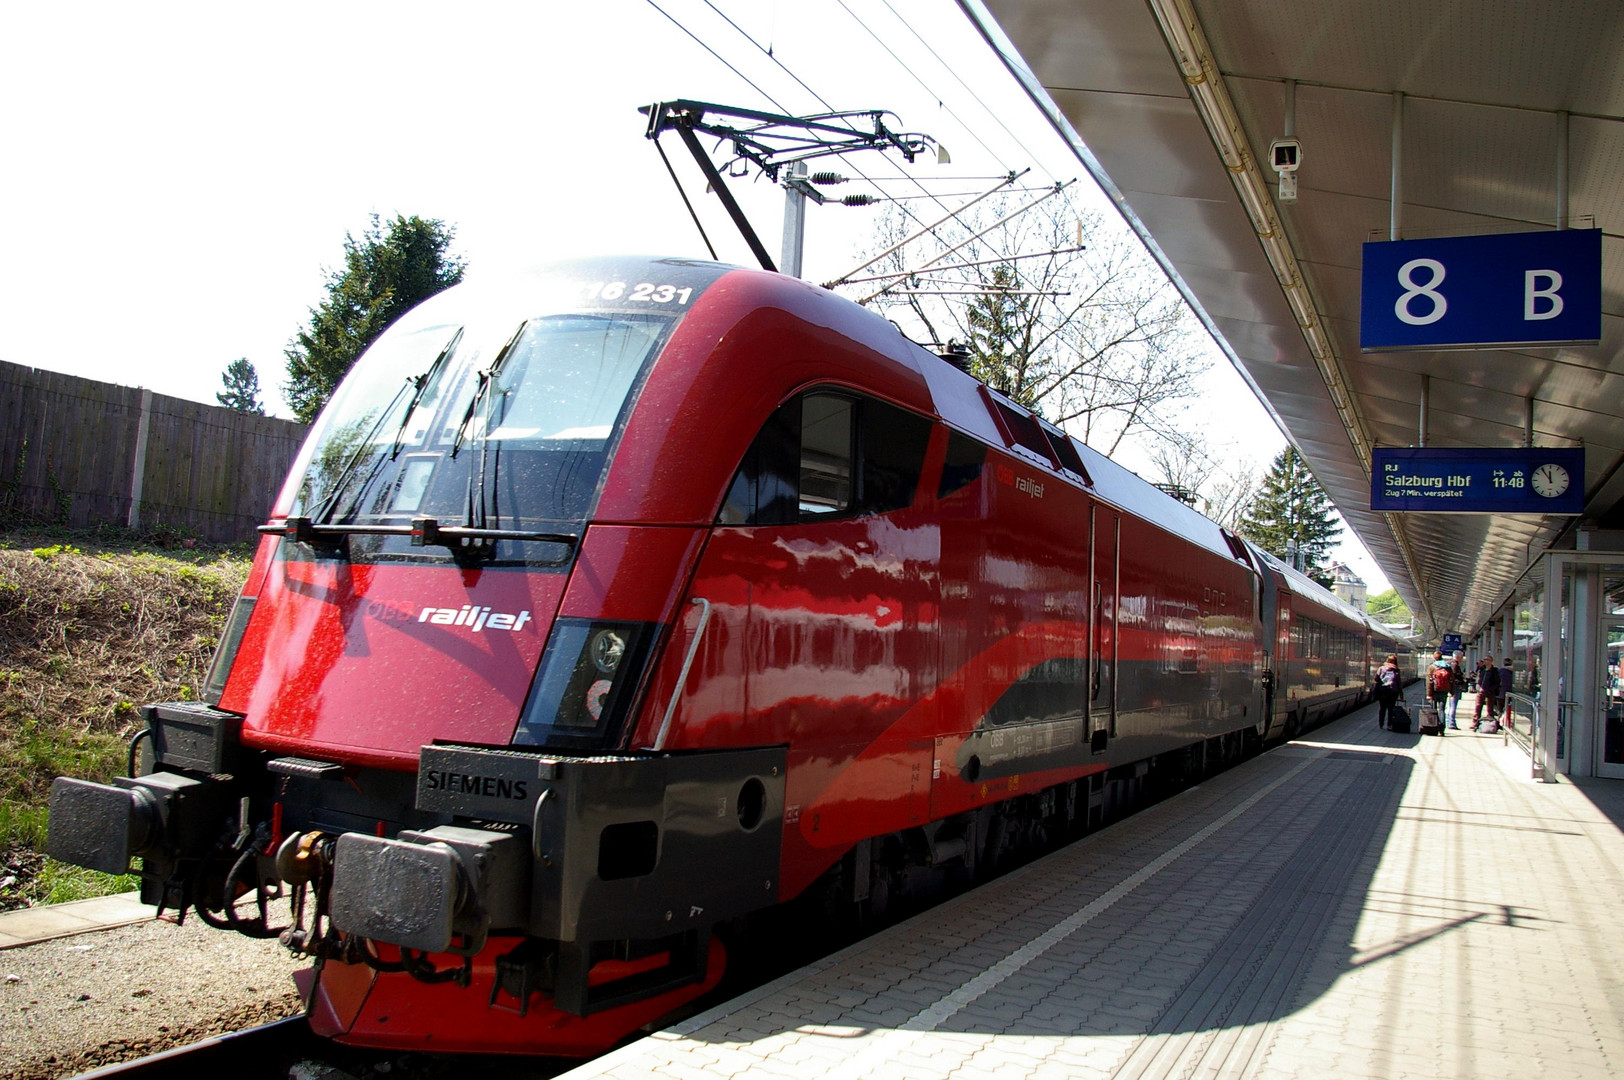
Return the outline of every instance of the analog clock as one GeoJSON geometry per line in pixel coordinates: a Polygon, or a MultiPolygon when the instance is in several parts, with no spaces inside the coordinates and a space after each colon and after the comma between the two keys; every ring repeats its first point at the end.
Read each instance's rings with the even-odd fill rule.
{"type": "Polygon", "coordinates": [[[1534,469],[1531,480],[1531,485],[1535,493],[1545,498],[1554,498],[1563,494],[1569,488],[1570,478],[1566,469],[1557,464],[1546,464],[1534,469]]]}

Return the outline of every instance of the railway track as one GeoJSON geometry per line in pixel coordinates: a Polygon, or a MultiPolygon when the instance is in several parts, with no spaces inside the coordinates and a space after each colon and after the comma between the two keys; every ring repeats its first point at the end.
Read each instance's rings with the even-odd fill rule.
{"type": "Polygon", "coordinates": [[[131,1080],[199,1074],[206,1070],[216,1075],[252,1078],[273,1076],[286,1077],[291,1066],[303,1057],[318,1056],[323,1049],[302,1016],[287,1019],[206,1039],[128,1062],[104,1067],[82,1075],[80,1080],[131,1080]],[[285,1059],[279,1073],[273,1070],[285,1059]]]}
{"type": "Polygon", "coordinates": [[[420,1080],[475,1080],[486,1077],[508,1080],[548,1080],[581,1063],[573,1059],[453,1055],[361,1050],[340,1046],[312,1034],[302,1016],[213,1037],[131,1061],[104,1067],[81,1075],[75,1080],[143,1080],[198,1076],[230,1077],[234,1080],[420,1080]]]}

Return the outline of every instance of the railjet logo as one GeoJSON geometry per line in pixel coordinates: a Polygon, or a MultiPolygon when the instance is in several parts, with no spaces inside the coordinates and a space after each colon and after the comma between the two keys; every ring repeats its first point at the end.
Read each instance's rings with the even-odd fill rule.
{"type": "Polygon", "coordinates": [[[476,632],[484,630],[498,630],[517,632],[533,619],[529,611],[515,613],[494,613],[491,608],[475,605],[465,605],[460,608],[424,608],[417,619],[419,623],[469,627],[476,632]]]}

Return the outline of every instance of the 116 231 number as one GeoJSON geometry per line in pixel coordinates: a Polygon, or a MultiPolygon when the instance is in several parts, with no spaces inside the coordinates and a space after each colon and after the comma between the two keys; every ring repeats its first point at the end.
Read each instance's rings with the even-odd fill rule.
{"type": "Polygon", "coordinates": [[[584,291],[588,300],[623,301],[634,303],[671,304],[686,305],[692,297],[693,288],[647,282],[631,283],[619,281],[589,283],[584,291]]]}

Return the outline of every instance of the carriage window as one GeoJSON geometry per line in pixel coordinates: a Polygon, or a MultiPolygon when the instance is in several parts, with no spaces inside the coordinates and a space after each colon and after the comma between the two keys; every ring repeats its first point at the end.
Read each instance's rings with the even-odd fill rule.
{"type": "Polygon", "coordinates": [[[874,400],[827,392],[813,392],[777,408],[746,453],[717,519],[723,525],[784,525],[866,513],[882,513],[910,506],[916,491],[930,434],[929,420],[874,400]]]}

